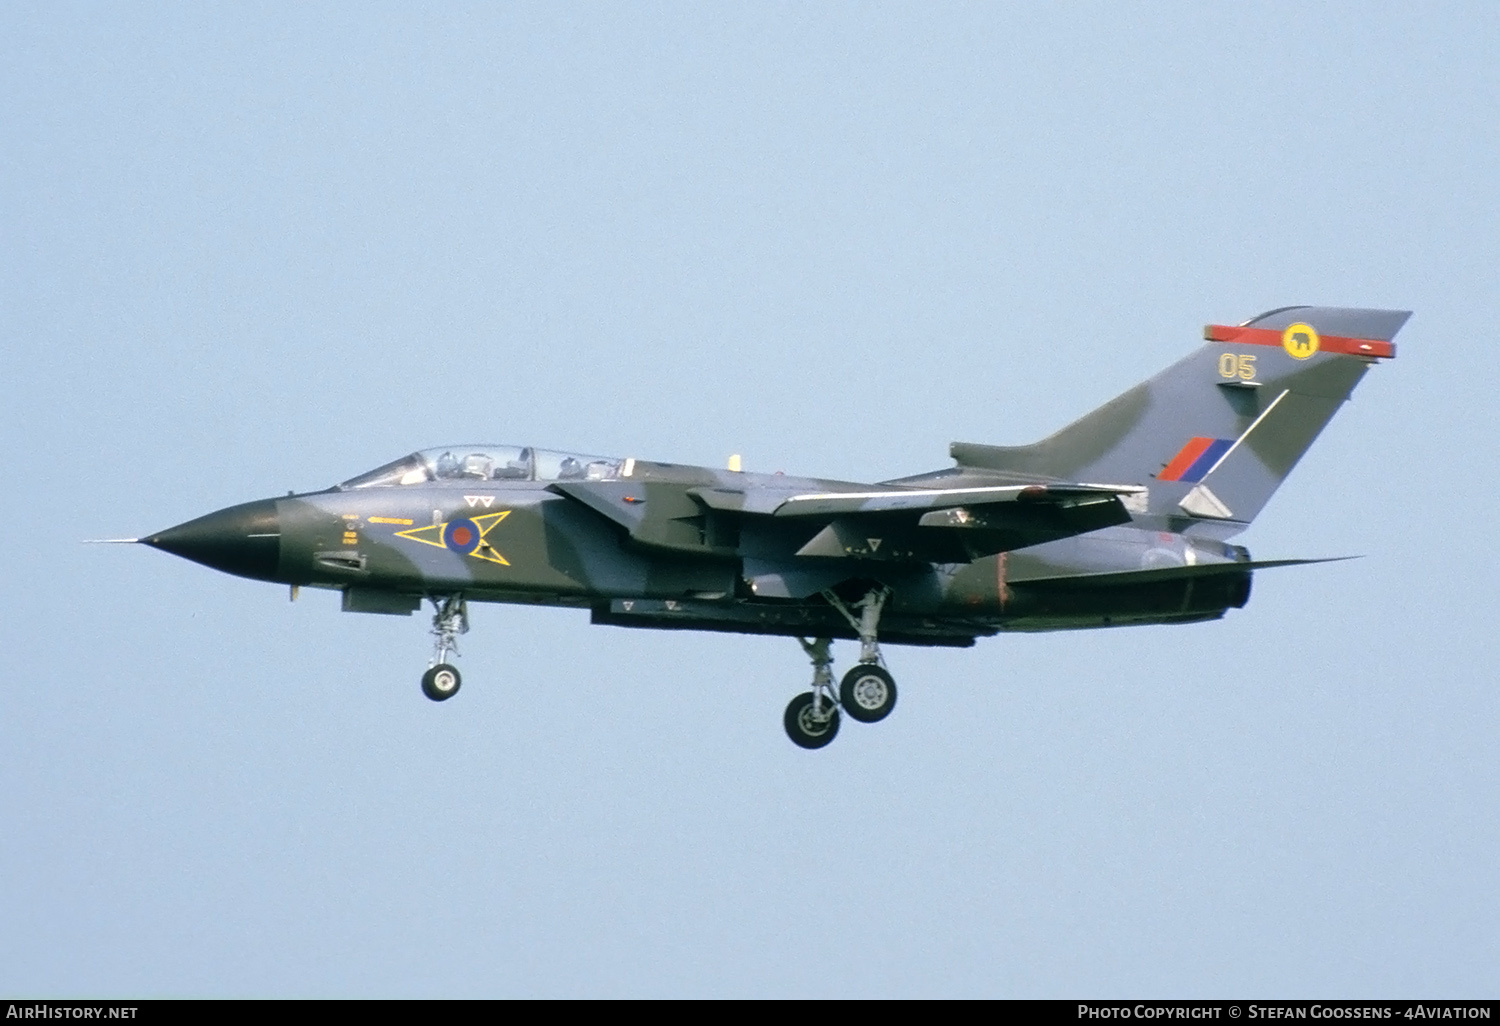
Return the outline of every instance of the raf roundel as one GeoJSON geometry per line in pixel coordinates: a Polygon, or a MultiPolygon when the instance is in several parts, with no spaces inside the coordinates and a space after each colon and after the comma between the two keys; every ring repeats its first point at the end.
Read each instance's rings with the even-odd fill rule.
{"type": "Polygon", "coordinates": [[[482,533],[477,524],[468,518],[459,518],[446,523],[443,532],[443,540],[446,547],[463,555],[469,555],[477,549],[482,539],[482,533]]]}
{"type": "Polygon", "coordinates": [[[1320,340],[1317,331],[1306,323],[1298,322],[1288,326],[1282,333],[1282,346],[1289,355],[1298,360],[1305,360],[1316,354],[1320,347],[1320,340]]]}

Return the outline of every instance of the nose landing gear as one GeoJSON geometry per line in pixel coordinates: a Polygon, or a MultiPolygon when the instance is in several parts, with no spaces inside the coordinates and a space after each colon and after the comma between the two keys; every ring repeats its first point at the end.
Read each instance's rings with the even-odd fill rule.
{"type": "Polygon", "coordinates": [[[423,675],[421,684],[423,693],[433,701],[444,701],[454,696],[461,687],[461,673],[447,661],[450,654],[458,655],[456,636],[467,632],[469,628],[467,605],[462,595],[450,595],[440,601],[434,597],[435,613],[433,619],[434,653],[430,667],[423,675]]]}

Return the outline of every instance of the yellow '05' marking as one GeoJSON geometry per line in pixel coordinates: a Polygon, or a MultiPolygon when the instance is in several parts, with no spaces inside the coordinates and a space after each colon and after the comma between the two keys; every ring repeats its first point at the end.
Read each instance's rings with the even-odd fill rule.
{"type": "Polygon", "coordinates": [[[1256,374],[1256,356],[1251,354],[1238,354],[1225,352],[1219,359],[1218,368],[1220,376],[1227,379],[1233,379],[1237,378],[1248,381],[1253,380],[1256,374]]]}

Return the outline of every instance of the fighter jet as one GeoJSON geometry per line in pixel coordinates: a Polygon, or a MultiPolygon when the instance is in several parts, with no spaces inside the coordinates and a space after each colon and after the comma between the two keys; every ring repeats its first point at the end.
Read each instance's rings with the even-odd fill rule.
{"type": "Polygon", "coordinates": [[[732,632],[796,637],[813,666],[811,686],[787,705],[783,725],[794,744],[816,750],[835,739],[843,715],[866,724],[890,715],[898,694],[881,645],[968,646],[997,633],[1209,621],[1246,604],[1255,570],[1318,560],[1253,561],[1245,548],[1228,542],[1247,527],[1372,365],[1394,356],[1393,338],[1410,312],[1304,306],[1275,309],[1236,326],[1210,325],[1198,350],[1038,443],[1011,447],[954,442],[951,467],[872,484],[743,471],[736,457],[723,469],[496,444],[445,445],[415,452],[330,488],[231,506],[135,541],[234,575],[291,586],[338,591],[345,612],[408,615],[432,603],[433,653],[420,687],[436,703],[454,698],[462,681],[453,659],[473,601],[586,608],[594,623],[628,627],[732,632]],[[835,684],[832,640],[857,640],[855,665],[835,684]]]}

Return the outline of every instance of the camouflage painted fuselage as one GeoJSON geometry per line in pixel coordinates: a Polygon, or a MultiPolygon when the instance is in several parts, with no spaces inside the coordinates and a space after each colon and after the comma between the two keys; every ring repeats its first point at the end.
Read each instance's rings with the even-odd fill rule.
{"type": "Polygon", "coordinates": [[[143,541],[244,577],[341,590],[346,611],[408,614],[426,598],[588,607],[595,622],[625,626],[834,637],[856,636],[840,606],[878,589],[889,592],[879,638],[896,644],[961,645],[997,632],[1212,620],[1248,600],[1253,569],[1287,562],[1254,564],[1245,549],[1226,542],[1249,524],[1372,365],[1395,354],[1390,340],[1409,315],[1399,311],[1298,307],[1270,312],[1237,327],[1211,326],[1201,349],[1046,439],[1020,448],[954,443],[954,468],[873,485],[500,447],[420,452],[330,490],[231,507],[143,541]]]}
{"type": "MultiPolygon", "coordinates": [[[[708,486],[726,495],[858,491],[868,486],[634,461],[631,477],[612,484],[623,510],[616,520],[542,482],[436,481],[417,486],[319,492],[274,500],[279,529],[274,570],[265,580],[343,590],[349,611],[413,612],[423,597],[462,594],[469,600],[588,607],[597,623],[850,638],[853,632],[820,595],[826,588],[854,592],[876,581],[894,591],[881,636],[894,643],[962,644],[999,630],[1038,630],[1213,618],[1248,598],[1251,570],[1194,578],[1066,585],[1068,576],[1243,563],[1244,548],[1126,524],[968,561],[960,550],[948,562],[923,559],[950,539],[908,538],[915,531],[894,517],[860,526],[864,553],[839,558],[797,555],[827,524],[745,517],[709,508],[687,493],[708,486]],[[478,534],[480,545],[450,544],[458,524],[478,534]]],[[[1002,484],[1002,474],[965,474],[963,483],[1002,484]]]]}

